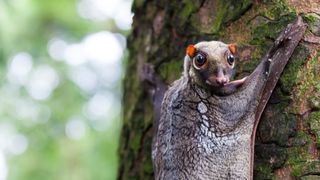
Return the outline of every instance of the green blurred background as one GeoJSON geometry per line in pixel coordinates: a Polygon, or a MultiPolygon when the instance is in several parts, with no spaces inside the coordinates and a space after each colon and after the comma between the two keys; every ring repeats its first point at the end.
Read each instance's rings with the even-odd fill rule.
{"type": "Polygon", "coordinates": [[[118,162],[117,151],[121,125],[121,108],[123,65],[127,56],[125,36],[129,33],[132,19],[131,6],[131,0],[0,0],[0,96],[0,180],[88,180],[108,180],[116,179],[118,162]]]}

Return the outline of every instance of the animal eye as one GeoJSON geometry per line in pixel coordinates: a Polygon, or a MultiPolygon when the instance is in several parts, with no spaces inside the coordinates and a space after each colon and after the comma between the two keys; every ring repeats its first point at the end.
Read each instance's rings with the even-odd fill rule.
{"type": "Polygon", "coordinates": [[[229,65],[233,65],[233,64],[235,60],[234,56],[231,54],[229,54],[227,58],[227,60],[229,64],[229,65]]]}
{"type": "Polygon", "coordinates": [[[195,65],[199,67],[203,66],[207,61],[206,56],[202,54],[198,53],[200,54],[197,54],[194,61],[195,61],[195,65]]]}

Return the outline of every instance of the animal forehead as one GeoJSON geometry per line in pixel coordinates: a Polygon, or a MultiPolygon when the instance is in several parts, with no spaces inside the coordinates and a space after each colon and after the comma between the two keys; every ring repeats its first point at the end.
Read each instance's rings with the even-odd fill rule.
{"type": "Polygon", "coordinates": [[[213,59],[221,58],[223,57],[226,50],[228,50],[228,45],[225,44],[221,42],[217,41],[204,41],[206,42],[201,42],[195,45],[195,48],[199,51],[205,52],[210,58],[215,58],[213,59]]]}

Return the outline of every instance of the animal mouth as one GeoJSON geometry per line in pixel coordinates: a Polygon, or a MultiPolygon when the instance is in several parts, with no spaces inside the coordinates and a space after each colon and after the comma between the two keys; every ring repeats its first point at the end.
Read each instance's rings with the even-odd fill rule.
{"type": "Polygon", "coordinates": [[[222,83],[217,83],[216,81],[212,81],[209,79],[206,80],[206,84],[210,85],[209,86],[221,88],[236,88],[241,86],[245,81],[247,77],[244,77],[244,78],[232,81],[230,81],[228,80],[222,83]]]}

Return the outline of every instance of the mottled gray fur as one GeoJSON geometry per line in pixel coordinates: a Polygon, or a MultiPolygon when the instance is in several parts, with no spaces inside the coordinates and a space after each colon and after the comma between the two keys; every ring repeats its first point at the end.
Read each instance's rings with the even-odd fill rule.
{"type": "Polygon", "coordinates": [[[248,179],[250,172],[250,141],[253,125],[255,108],[257,107],[257,97],[256,93],[264,86],[265,76],[262,72],[254,81],[247,81],[246,90],[240,89],[232,94],[224,96],[220,96],[216,95],[209,90],[199,86],[190,79],[186,75],[175,81],[166,93],[163,102],[161,111],[162,115],[159,123],[158,130],[157,141],[153,153],[156,175],[156,179],[248,179]]]}

